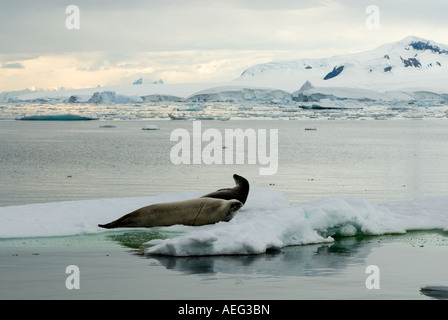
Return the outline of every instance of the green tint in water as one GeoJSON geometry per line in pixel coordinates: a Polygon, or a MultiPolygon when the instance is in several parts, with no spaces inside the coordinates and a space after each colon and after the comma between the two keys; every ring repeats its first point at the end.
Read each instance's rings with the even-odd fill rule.
{"type": "Polygon", "coordinates": [[[170,237],[154,230],[150,230],[146,231],[139,230],[137,231],[133,231],[117,234],[113,234],[106,236],[110,239],[117,242],[126,247],[134,249],[143,249],[146,242],[157,239],[166,239],[170,237]]]}

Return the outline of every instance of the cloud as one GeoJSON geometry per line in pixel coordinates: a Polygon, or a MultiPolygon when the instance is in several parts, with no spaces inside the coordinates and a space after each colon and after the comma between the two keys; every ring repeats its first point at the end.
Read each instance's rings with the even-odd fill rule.
{"type": "Polygon", "coordinates": [[[280,0],[273,1],[271,0],[228,0],[225,2],[229,3],[238,8],[243,8],[251,10],[265,10],[274,11],[295,10],[299,10],[322,6],[326,5],[324,1],[314,0],[302,1],[280,0]]]}
{"type": "Polygon", "coordinates": [[[0,66],[0,68],[5,69],[23,69],[25,68],[23,64],[19,63],[14,63],[10,62],[12,63],[5,63],[0,66]]]}
{"type": "MultiPolygon", "coordinates": [[[[368,42],[364,25],[366,17],[365,9],[371,2],[366,0],[316,0],[310,1],[230,0],[226,1],[198,0],[135,0],[128,2],[115,0],[107,1],[91,1],[81,0],[75,1],[80,10],[80,30],[68,30],[64,24],[68,16],[64,9],[71,3],[67,1],[16,1],[0,0],[0,40],[2,44],[0,53],[16,54],[21,53],[44,54],[103,51],[114,52],[147,52],[185,50],[302,50],[304,46],[324,47],[338,43],[341,48],[368,42]]],[[[389,34],[396,34],[398,29],[416,31],[418,26],[427,33],[427,26],[448,27],[448,23],[444,15],[448,8],[448,2],[440,0],[427,1],[405,0],[390,1],[378,0],[374,3],[381,9],[381,19],[383,26],[389,28],[389,34]]],[[[396,40],[390,37],[384,42],[396,40]]]]}
{"type": "Polygon", "coordinates": [[[68,14],[64,11],[73,1],[29,0],[13,1],[0,0],[0,66],[3,71],[1,82],[9,88],[21,89],[24,84],[33,81],[36,86],[58,86],[62,80],[67,87],[87,86],[92,83],[104,85],[131,80],[140,73],[156,79],[162,78],[167,83],[177,82],[220,81],[231,80],[256,63],[303,58],[321,58],[333,55],[372,49],[384,43],[399,40],[410,34],[448,44],[448,21],[444,15],[448,10],[448,2],[444,0],[419,1],[415,0],[377,0],[373,3],[369,0],[277,0],[165,0],[99,1],[77,0],[76,4],[80,10],[80,30],[68,30],[65,24],[68,14]],[[381,30],[370,31],[365,28],[366,13],[365,8],[371,4],[377,5],[381,12],[381,30]]]}

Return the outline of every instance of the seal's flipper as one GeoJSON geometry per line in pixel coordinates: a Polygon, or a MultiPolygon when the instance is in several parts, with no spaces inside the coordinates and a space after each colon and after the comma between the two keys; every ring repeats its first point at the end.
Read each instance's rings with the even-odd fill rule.
{"type": "Polygon", "coordinates": [[[223,188],[208,194],[201,197],[204,198],[206,197],[211,198],[227,200],[234,200],[232,199],[238,200],[245,205],[247,199],[250,187],[249,186],[249,182],[243,177],[234,173],[233,178],[236,184],[236,186],[232,188],[223,188]]]}

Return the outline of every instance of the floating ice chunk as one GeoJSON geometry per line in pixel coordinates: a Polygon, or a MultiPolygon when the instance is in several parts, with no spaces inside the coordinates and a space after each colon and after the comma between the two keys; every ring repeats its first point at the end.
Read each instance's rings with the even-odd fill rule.
{"type": "Polygon", "coordinates": [[[17,120],[34,121],[81,121],[94,120],[98,120],[98,117],[94,115],[86,115],[66,114],[42,114],[44,115],[39,115],[25,116],[18,118],[15,119],[17,120]]]}
{"type": "Polygon", "coordinates": [[[95,92],[92,96],[87,102],[87,103],[98,104],[103,104],[110,105],[115,104],[138,103],[142,103],[143,101],[142,97],[136,96],[131,96],[119,94],[117,94],[113,91],[105,91],[101,92],[95,92]]]}
{"type": "Polygon", "coordinates": [[[144,130],[160,130],[160,129],[157,125],[151,124],[147,125],[146,125],[141,129],[144,130]]]}

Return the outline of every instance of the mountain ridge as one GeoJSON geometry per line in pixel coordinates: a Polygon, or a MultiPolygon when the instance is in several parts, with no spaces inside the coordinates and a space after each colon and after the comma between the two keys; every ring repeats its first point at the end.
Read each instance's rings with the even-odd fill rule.
{"type": "MultiPolygon", "coordinates": [[[[319,59],[308,58],[259,64],[246,69],[239,78],[226,82],[171,84],[150,84],[128,85],[28,93],[15,97],[20,101],[38,101],[42,99],[50,101],[75,102],[81,103],[89,101],[91,97],[98,94],[120,97],[122,101],[133,103],[141,101],[180,100],[221,101],[232,101],[232,95],[242,97],[242,101],[260,101],[259,96],[268,99],[273,92],[284,97],[289,94],[299,101],[313,100],[319,97],[328,97],[336,99],[385,100],[383,101],[402,100],[409,101],[423,94],[414,95],[413,92],[430,92],[440,96],[444,101],[448,99],[448,45],[442,44],[414,36],[409,36],[399,41],[388,43],[371,50],[319,59]],[[281,94],[278,90],[285,91],[281,94]]],[[[110,103],[121,103],[116,101],[110,103]]]]}
{"type": "Polygon", "coordinates": [[[256,65],[245,70],[236,82],[249,84],[270,86],[274,82],[284,90],[291,91],[297,90],[305,81],[310,81],[314,85],[324,87],[328,86],[349,87],[365,89],[388,90],[392,89],[396,90],[413,87],[427,87],[433,77],[434,87],[439,86],[438,82],[447,78],[443,73],[448,71],[448,46],[414,36],[409,36],[399,41],[385,44],[374,49],[362,52],[317,59],[308,58],[268,63],[256,65]]]}

